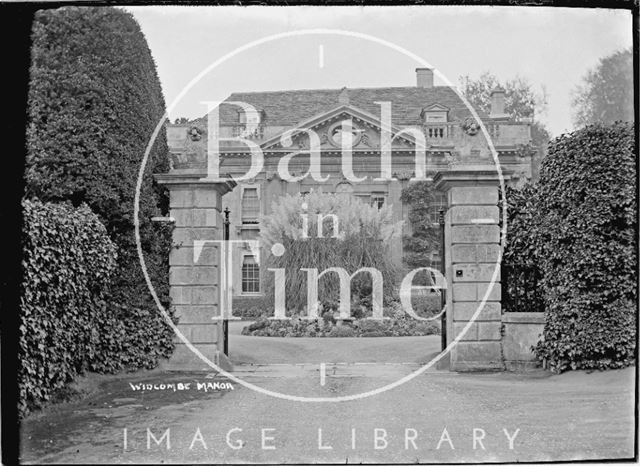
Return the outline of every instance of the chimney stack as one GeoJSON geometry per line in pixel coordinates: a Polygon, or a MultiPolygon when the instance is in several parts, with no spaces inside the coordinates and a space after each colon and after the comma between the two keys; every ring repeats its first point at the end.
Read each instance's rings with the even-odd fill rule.
{"type": "Polygon", "coordinates": [[[434,78],[433,69],[429,68],[416,68],[417,87],[426,88],[432,88],[434,85],[434,78]]]}
{"type": "Polygon", "coordinates": [[[506,118],[510,117],[505,113],[505,90],[498,85],[491,93],[491,99],[490,118],[506,118]]]}

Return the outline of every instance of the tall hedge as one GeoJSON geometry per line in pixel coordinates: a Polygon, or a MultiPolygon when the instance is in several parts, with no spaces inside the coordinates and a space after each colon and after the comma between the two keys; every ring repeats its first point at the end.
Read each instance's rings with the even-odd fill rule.
{"type": "Polygon", "coordinates": [[[76,209],[70,205],[23,201],[24,218],[23,235],[23,280],[19,316],[19,409],[23,413],[49,399],[53,391],[62,387],[85,369],[90,369],[99,361],[102,336],[100,329],[111,314],[108,304],[108,293],[112,274],[116,266],[116,246],[109,238],[105,228],[86,205],[76,209]]]}
{"type": "MultiPolygon", "coordinates": [[[[30,76],[27,139],[26,197],[55,202],[69,200],[75,205],[85,202],[98,215],[118,249],[118,259],[109,305],[114,318],[110,332],[119,337],[113,343],[118,349],[110,348],[100,370],[113,371],[126,367],[153,367],[160,356],[168,356],[172,350],[172,334],[157,311],[145,284],[135,249],[133,207],[137,174],[147,143],[158,121],[164,117],[165,105],[154,61],[138,24],[129,13],[110,7],[66,7],[36,12],[33,26],[32,61],[30,76]]],[[[168,212],[168,195],[154,183],[151,174],[168,170],[166,135],[163,130],[154,145],[145,174],[140,203],[141,239],[150,276],[162,301],[168,305],[168,255],[170,248],[170,231],[151,223],[150,217],[168,212]]]]}
{"type": "Polygon", "coordinates": [[[541,224],[540,263],[543,269],[546,306],[546,320],[543,341],[538,344],[535,352],[552,370],[617,368],[631,364],[634,360],[635,349],[638,275],[637,237],[636,159],[633,128],[631,124],[617,123],[611,126],[594,125],[556,139],[550,144],[548,156],[542,162],[537,201],[541,224]]]}

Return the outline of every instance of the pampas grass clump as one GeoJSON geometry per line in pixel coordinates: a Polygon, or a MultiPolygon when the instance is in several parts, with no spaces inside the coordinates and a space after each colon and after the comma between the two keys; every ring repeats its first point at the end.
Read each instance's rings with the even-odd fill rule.
{"type": "MultiPolygon", "coordinates": [[[[354,198],[338,194],[310,193],[306,195],[286,195],[273,203],[271,215],[261,218],[260,239],[265,252],[269,253],[273,244],[282,243],[286,251],[280,258],[267,253],[266,264],[268,268],[286,268],[285,294],[287,308],[305,312],[307,308],[307,275],[301,268],[317,268],[319,273],[330,267],[342,267],[350,274],[363,267],[373,267],[380,271],[383,277],[385,298],[392,295],[395,286],[398,271],[392,260],[389,249],[391,239],[401,236],[402,222],[393,222],[391,208],[385,205],[380,209],[366,204],[354,198]],[[322,234],[318,235],[318,214],[324,215],[322,234]],[[303,232],[303,220],[305,213],[309,222],[305,239],[303,232]],[[337,216],[337,222],[332,218],[330,214],[337,216]]],[[[339,281],[336,273],[329,273],[319,279],[318,296],[320,301],[336,302],[339,295],[339,281]]],[[[351,289],[355,299],[371,294],[371,281],[370,274],[362,272],[353,277],[351,289]]],[[[265,291],[268,299],[274,300],[274,273],[268,272],[266,276],[265,291]]]]}

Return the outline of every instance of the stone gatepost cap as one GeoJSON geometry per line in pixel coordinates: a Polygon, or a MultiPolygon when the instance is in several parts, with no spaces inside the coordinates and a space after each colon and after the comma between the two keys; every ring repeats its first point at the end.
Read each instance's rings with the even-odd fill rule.
{"type": "Polygon", "coordinates": [[[168,173],[164,173],[154,174],[154,177],[157,182],[162,185],[166,185],[169,187],[179,185],[181,186],[188,185],[196,186],[202,188],[212,187],[220,192],[221,195],[231,191],[235,187],[237,186],[237,182],[230,175],[226,174],[222,180],[212,180],[207,178],[200,172],[180,171],[174,170],[168,173]]]}
{"type": "Polygon", "coordinates": [[[462,164],[445,171],[440,171],[434,176],[433,181],[435,188],[442,191],[446,191],[452,187],[457,186],[499,186],[501,176],[505,183],[510,179],[512,172],[509,170],[502,169],[500,174],[494,164],[462,164]]]}

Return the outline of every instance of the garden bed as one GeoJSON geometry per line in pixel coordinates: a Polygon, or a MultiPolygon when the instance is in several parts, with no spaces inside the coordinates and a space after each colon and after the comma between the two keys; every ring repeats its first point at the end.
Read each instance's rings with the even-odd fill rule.
{"type": "Polygon", "coordinates": [[[336,322],[330,319],[319,318],[312,320],[296,317],[289,320],[272,320],[262,317],[255,322],[243,328],[242,335],[275,337],[374,337],[397,336],[417,336],[436,335],[440,334],[440,326],[439,321],[421,321],[408,317],[391,318],[381,321],[366,319],[359,319],[350,321],[336,322]]]}

